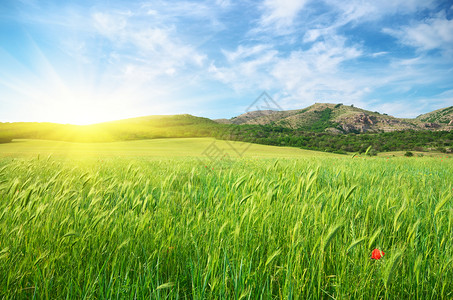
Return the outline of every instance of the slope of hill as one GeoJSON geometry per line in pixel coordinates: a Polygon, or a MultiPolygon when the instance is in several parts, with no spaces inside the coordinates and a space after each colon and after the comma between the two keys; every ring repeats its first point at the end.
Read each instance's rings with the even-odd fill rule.
{"type": "Polygon", "coordinates": [[[105,142],[146,139],[173,137],[205,137],[212,136],[212,130],[220,125],[209,119],[185,114],[183,115],[153,116],[140,117],[90,125],[76,125],[49,123],[23,122],[13,123],[0,123],[0,141],[7,142],[13,139],[40,139],[81,142],[105,142]]]}
{"type": "Polygon", "coordinates": [[[340,104],[317,103],[304,109],[284,111],[255,111],[246,113],[228,120],[222,119],[218,123],[231,124],[245,124],[274,125],[292,129],[297,129],[321,132],[326,131],[334,133],[343,133],[386,132],[406,130],[453,130],[453,106],[426,114],[413,119],[406,119],[398,118],[377,112],[373,112],[351,106],[347,106],[340,104]]]}
{"type": "Polygon", "coordinates": [[[438,123],[442,124],[446,124],[450,126],[453,126],[453,106],[437,110],[424,114],[420,115],[415,119],[421,122],[438,123]]]}

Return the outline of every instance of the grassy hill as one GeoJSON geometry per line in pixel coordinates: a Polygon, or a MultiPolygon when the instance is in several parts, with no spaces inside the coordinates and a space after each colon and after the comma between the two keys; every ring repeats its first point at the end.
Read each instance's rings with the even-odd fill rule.
{"type": "Polygon", "coordinates": [[[275,111],[269,110],[249,112],[231,119],[211,120],[207,118],[193,116],[188,114],[176,115],[152,116],[133,118],[84,126],[65,124],[28,122],[0,123],[0,143],[5,143],[15,139],[41,139],[80,142],[105,142],[175,137],[207,137],[228,138],[229,125],[264,125],[279,128],[312,132],[327,132],[332,134],[353,133],[374,133],[410,130],[451,131],[453,127],[453,106],[425,114],[413,119],[403,119],[342,104],[317,103],[304,109],[284,111],[275,111]]]}
{"type": "Polygon", "coordinates": [[[334,133],[345,133],[386,132],[408,130],[449,130],[453,129],[453,106],[445,109],[435,111],[418,117],[414,119],[406,119],[398,118],[377,112],[373,112],[352,106],[347,106],[340,104],[317,103],[304,109],[284,111],[255,111],[246,113],[228,120],[222,119],[218,123],[231,124],[240,124],[273,125],[293,129],[307,130],[318,132],[326,131],[334,133]]]}
{"type": "Polygon", "coordinates": [[[453,106],[437,110],[424,114],[420,115],[415,119],[421,122],[426,122],[435,123],[446,124],[452,126],[453,126],[453,106]]]}
{"type": "Polygon", "coordinates": [[[402,119],[341,104],[318,103],[304,109],[287,111],[260,111],[250,112],[228,120],[215,121],[205,118],[188,115],[149,116],[83,126],[51,123],[0,123],[0,143],[8,143],[15,139],[34,139],[92,143],[155,139],[164,138],[191,138],[208,137],[220,139],[278,146],[288,146],[308,149],[341,153],[352,152],[364,152],[371,145],[374,152],[411,150],[451,152],[453,147],[453,121],[446,122],[452,117],[453,107],[440,110],[412,119],[402,119]]]}
{"type": "Polygon", "coordinates": [[[172,137],[203,137],[212,136],[213,129],[219,127],[217,123],[209,119],[185,114],[183,115],[155,116],[149,116],[102,123],[91,125],[78,125],[47,123],[20,122],[16,123],[0,123],[0,141],[6,142],[12,139],[41,139],[67,141],[82,142],[106,142],[130,140],[148,139],[172,137]]]}

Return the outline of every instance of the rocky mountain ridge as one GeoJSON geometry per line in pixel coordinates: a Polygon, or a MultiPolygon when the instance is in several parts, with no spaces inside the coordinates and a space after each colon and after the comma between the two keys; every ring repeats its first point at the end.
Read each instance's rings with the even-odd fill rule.
{"type": "Polygon", "coordinates": [[[262,111],[251,111],[230,119],[225,119],[215,120],[216,122],[226,124],[247,124],[272,125],[295,129],[308,130],[321,132],[323,131],[340,134],[345,133],[386,132],[408,130],[427,130],[436,131],[440,130],[451,131],[453,128],[453,106],[448,107],[424,114],[412,119],[406,118],[397,118],[384,113],[374,112],[351,106],[347,106],[342,104],[320,103],[315,104],[303,109],[283,111],[264,110],[262,111]]]}

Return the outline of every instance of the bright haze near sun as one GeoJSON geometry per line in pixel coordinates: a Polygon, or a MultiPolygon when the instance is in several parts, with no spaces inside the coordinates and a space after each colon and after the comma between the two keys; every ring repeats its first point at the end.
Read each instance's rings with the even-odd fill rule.
{"type": "Polygon", "coordinates": [[[316,102],[342,103],[403,117],[410,117],[453,104],[453,5],[452,1],[406,0],[362,1],[300,0],[231,1],[227,0],[185,1],[122,1],[1,0],[0,8],[0,122],[30,121],[86,124],[147,115],[188,113],[212,118],[229,118],[242,113],[265,90],[284,109],[303,108],[316,102]]]}

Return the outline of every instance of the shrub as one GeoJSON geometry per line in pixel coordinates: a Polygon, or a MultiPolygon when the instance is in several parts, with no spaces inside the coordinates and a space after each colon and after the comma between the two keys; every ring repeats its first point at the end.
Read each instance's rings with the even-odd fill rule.
{"type": "Polygon", "coordinates": [[[331,152],[334,152],[332,153],[339,154],[347,154],[347,152],[343,150],[336,150],[331,152]]]}
{"type": "Polygon", "coordinates": [[[13,140],[11,138],[1,137],[0,138],[0,144],[3,143],[9,143],[13,140]]]}
{"type": "Polygon", "coordinates": [[[369,156],[377,156],[378,152],[377,150],[373,149],[371,149],[368,153],[369,156]]]}
{"type": "Polygon", "coordinates": [[[407,157],[412,157],[413,155],[413,153],[409,151],[408,151],[403,155],[407,157]]]}
{"type": "Polygon", "coordinates": [[[438,147],[437,150],[443,153],[446,153],[447,152],[446,148],[442,147],[438,147]]]}

